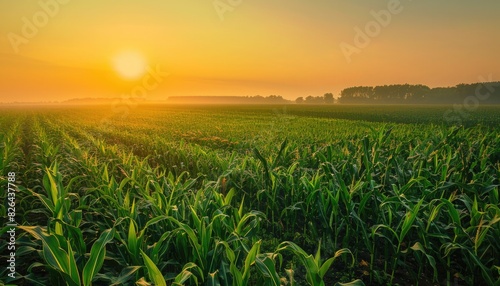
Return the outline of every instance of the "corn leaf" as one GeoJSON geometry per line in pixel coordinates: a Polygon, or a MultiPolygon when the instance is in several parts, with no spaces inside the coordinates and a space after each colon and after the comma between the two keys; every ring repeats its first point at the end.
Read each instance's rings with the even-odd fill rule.
{"type": "Polygon", "coordinates": [[[108,229],[103,232],[97,241],[93,245],[90,253],[90,257],[83,269],[83,285],[87,286],[92,284],[92,280],[102,267],[106,253],[106,244],[110,242],[113,238],[115,234],[115,229],[108,229]]]}
{"type": "Polygon", "coordinates": [[[141,249],[140,251],[143,257],[145,266],[146,266],[150,280],[154,283],[155,286],[165,286],[167,285],[165,280],[162,274],[158,268],[150,258],[141,249]]]}

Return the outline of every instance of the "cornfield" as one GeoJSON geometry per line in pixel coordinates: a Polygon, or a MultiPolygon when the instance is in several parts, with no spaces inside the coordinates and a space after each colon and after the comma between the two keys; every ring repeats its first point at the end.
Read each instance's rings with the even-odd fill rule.
{"type": "MultiPolygon", "coordinates": [[[[13,279],[7,267],[0,268],[0,276],[4,284],[25,285],[392,285],[500,285],[500,209],[498,188],[500,172],[500,120],[498,107],[482,107],[465,118],[462,126],[450,126],[442,118],[447,107],[391,107],[217,106],[205,107],[195,106],[141,105],[125,117],[111,117],[109,125],[100,123],[111,113],[108,106],[1,108],[0,127],[2,140],[0,161],[2,188],[7,189],[9,173],[16,173],[16,271],[13,279]]],[[[6,192],[1,192],[2,262],[9,258],[7,218],[9,206],[6,192]]]]}

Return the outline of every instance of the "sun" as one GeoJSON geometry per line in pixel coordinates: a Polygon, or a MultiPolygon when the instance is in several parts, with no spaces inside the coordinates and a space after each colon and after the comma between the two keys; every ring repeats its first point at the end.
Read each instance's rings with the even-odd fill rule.
{"type": "Polygon", "coordinates": [[[146,69],[146,61],[143,55],[136,51],[128,50],[126,51],[122,51],[116,54],[113,58],[113,66],[115,70],[119,75],[125,79],[132,80],[137,79],[145,73],[146,69]]]}

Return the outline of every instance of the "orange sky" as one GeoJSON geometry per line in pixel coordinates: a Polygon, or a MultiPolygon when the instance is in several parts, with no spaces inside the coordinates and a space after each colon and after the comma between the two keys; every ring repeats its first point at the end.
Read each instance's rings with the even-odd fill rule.
{"type": "Polygon", "coordinates": [[[400,83],[421,83],[431,86],[445,86],[479,81],[480,76],[500,81],[500,40],[498,36],[500,1],[479,0],[475,1],[388,0],[384,1],[278,0],[250,0],[234,1],[223,0],[189,1],[154,0],[145,1],[131,0],[114,1],[41,0],[37,1],[0,1],[0,102],[21,101],[60,101],[76,97],[116,97],[133,94],[156,100],[175,95],[266,95],[277,94],[289,99],[309,95],[318,96],[328,92],[338,93],[343,88],[356,85],[374,85],[400,83]],[[114,62],[124,51],[132,51],[142,57],[143,71],[137,78],[125,78],[123,69],[135,72],[126,57],[114,62]]]}

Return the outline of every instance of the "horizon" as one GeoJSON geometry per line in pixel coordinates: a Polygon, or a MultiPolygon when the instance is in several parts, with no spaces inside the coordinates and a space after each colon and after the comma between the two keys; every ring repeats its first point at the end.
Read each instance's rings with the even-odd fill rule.
{"type": "Polygon", "coordinates": [[[337,98],[341,90],[349,87],[400,84],[422,84],[433,88],[488,81],[500,81],[500,65],[495,61],[496,51],[500,50],[500,39],[491,36],[500,22],[494,13],[500,9],[500,2],[484,1],[476,2],[456,1],[452,4],[421,1],[388,1],[336,3],[323,0],[314,3],[276,1],[230,2],[219,0],[198,4],[151,1],[144,3],[126,2],[119,6],[95,1],[43,0],[31,3],[1,2],[0,51],[0,102],[36,102],[65,101],[77,98],[143,97],[147,100],[158,101],[174,96],[260,96],[279,95],[288,100],[331,93],[337,98]]]}
{"type": "MultiPolygon", "coordinates": [[[[255,98],[259,97],[266,98],[273,96],[277,96],[290,103],[294,103],[299,98],[306,98],[305,95],[290,99],[279,95],[173,95],[163,98],[131,97],[118,96],[114,97],[78,97],[68,98],[61,100],[50,100],[28,101],[0,101],[0,104],[5,105],[16,104],[28,104],[26,105],[35,104],[71,104],[72,102],[85,101],[93,101],[89,104],[105,104],[103,103],[94,103],[97,101],[101,101],[107,103],[111,101],[119,101],[123,103],[129,100],[139,101],[136,103],[162,103],[177,104],[168,101],[173,98],[178,99],[186,99],[193,100],[193,98],[202,98],[206,99],[211,98],[219,98],[236,99],[255,98]]],[[[500,81],[482,81],[484,82],[459,83],[453,86],[436,86],[432,87],[425,85],[431,89],[452,88],[462,84],[470,85],[487,83],[500,84],[500,81]]],[[[339,100],[341,97],[340,93],[332,93],[335,100],[339,100]]],[[[314,97],[323,97],[326,93],[319,95],[307,95],[314,97]]],[[[356,87],[370,87],[361,85],[361,86],[346,87],[345,89],[356,87]]],[[[86,103],[77,103],[81,105],[86,103]]],[[[273,103],[264,103],[267,104],[275,104],[273,103]]],[[[401,84],[393,84],[397,86],[401,84]]],[[[415,84],[419,86],[423,84],[415,84]]],[[[213,104],[221,104],[220,102],[213,104]]],[[[207,105],[207,102],[203,103],[207,105]]],[[[246,102],[241,104],[247,104],[246,102]]]]}

